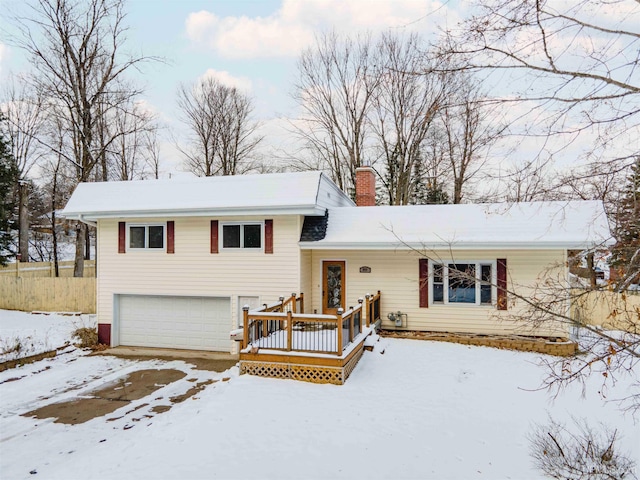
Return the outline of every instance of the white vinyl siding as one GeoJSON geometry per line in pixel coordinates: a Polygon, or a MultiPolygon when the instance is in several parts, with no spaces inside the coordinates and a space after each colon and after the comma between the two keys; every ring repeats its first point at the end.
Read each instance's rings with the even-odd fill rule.
{"type": "MultiPolygon", "coordinates": [[[[395,328],[387,318],[387,313],[400,311],[407,314],[407,329],[442,332],[462,332],[482,334],[526,333],[523,326],[510,321],[508,316],[523,305],[508,295],[509,310],[501,311],[492,306],[482,306],[431,304],[431,297],[429,308],[419,308],[419,254],[407,251],[360,251],[312,250],[312,299],[305,292],[305,303],[312,309],[320,311],[322,277],[321,260],[340,258],[346,260],[346,306],[357,305],[358,297],[368,293],[382,292],[382,310],[383,328],[395,328]],[[371,273],[359,273],[362,266],[371,267],[371,273]]],[[[515,251],[483,251],[430,252],[431,257],[443,263],[469,259],[479,262],[493,262],[498,258],[507,258],[508,288],[515,289],[520,294],[531,293],[531,287],[542,280],[546,273],[558,278],[563,273],[548,271],[550,267],[564,268],[564,250],[515,251]]],[[[566,335],[565,330],[556,328],[543,331],[536,331],[536,335],[566,335]]]]}
{"type": "MultiPolygon", "coordinates": [[[[99,323],[110,324],[114,314],[113,307],[115,294],[223,297],[231,298],[231,314],[229,320],[228,330],[236,328],[238,295],[259,294],[262,302],[270,303],[281,297],[300,292],[300,254],[298,246],[301,224],[301,216],[273,216],[273,231],[274,253],[267,255],[263,250],[239,249],[222,250],[217,254],[210,254],[210,220],[215,219],[226,222],[263,222],[265,218],[247,217],[194,217],[153,219],[158,222],[175,221],[175,255],[168,255],[162,250],[129,251],[125,254],[118,254],[118,220],[100,220],[98,231],[98,270],[97,305],[99,323]]],[[[127,220],[132,223],[147,223],[144,218],[127,220]]],[[[229,340],[230,349],[235,343],[229,340]]]]}

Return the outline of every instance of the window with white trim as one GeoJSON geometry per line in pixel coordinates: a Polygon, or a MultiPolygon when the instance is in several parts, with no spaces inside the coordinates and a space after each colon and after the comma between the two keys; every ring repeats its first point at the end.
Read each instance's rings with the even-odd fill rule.
{"type": "Polygon", "coordinates": [[[230,223],[222,224],[222,249],[262,249],[263,241],[263,223],[257,222],[249,223],[230,223]]]}
{"type": "Polygon", "coordinates": [[[492,305],[496,297],[496,262],[486,261],[473,262],[469,261],[459,261],[454,263],[432,263],[430,270],[430,296],[433,304],[478,305],[492,305]]]}
{"type": "Polygon", "coordinates": [[[134,224],[128,226],[128,245],[130,249],[163,249],[165,245],[165,224],[134,224]]]}

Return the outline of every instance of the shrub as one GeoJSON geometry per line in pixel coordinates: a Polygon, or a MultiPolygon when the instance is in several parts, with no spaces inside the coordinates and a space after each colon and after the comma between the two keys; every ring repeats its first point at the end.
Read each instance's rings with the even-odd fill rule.
{"type": "Polygon", "coordinates": [[[73,337],[78,339],[79,341],[75,346],[82,348],[88,348],[95,349],[98,345],[98,336],[96,328],[82,327],[76,329],[73,334],[73,337]]]}

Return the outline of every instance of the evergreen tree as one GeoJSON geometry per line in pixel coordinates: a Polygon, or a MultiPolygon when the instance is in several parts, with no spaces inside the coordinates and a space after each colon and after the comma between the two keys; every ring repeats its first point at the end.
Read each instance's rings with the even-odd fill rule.
{"type": "Polygon", "coordinates": [[[617,218],[617,225],[615,230],[616,244],[612,250],[612,266],[623,272],[629,281],[637,282],[636,278],[640,272],[640,157],[638,157],[633,165],[624,190],[624,195],[620,203],[617,218]]]}
{"type": "MultiPolygon", "coordinates": [[[[9,247],[11,240],[11,231],[13,213],[15,205],[15,188],[17,184],[18,176],[18,168],[10,152],[9,146],[2,133],[3,129],[0,129],[0,265],[5,265],[11,253],[9,247]]],[[[6,120],[0,116],[0,124],[1,126],[6,120]]]]}
{"type": "Polygon", "coordinates": [[[436,178],[429,178],[426,174],[426,170],[423,161],[417,161],[414,165],[414,170],[412,178],[410,199],[409,204],[415,205],[436,204],[449,204],[449,195],[438,182],[436,178]]]}

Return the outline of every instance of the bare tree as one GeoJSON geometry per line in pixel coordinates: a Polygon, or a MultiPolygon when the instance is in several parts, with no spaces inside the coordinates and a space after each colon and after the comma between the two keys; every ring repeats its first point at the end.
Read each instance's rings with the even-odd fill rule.
{"type": "Polygon", "coordinates": [[[160,147],[158,143],[158,129],[160,128],[156,123],[155,128],[143,132],[142,145],[144,153],[143,156],[146,166],[145,170],[151,175],[151,178],[159,179],[161,158],[160,147]]]}
{"type": "Polygon", "coordinates": [[[258,124],[251,119],[253,107],[251,98],[234,88],[224,85],[215,79],[206,76],[190,88],[182,84],[178,91],[178,105],[182,112],[184,121],[192,132],[191,146],[186,149],[180,149],[186,158],[186,167],[198,176],[231,175],[244,173],[252,167],[250,160],[262,138],[257,135],[258,124]]]}
{"type": "MultiPolygon", "coordinates": [[[[95,167],[116,138],[123,134],[117,132],[113,138],[99,139],[100,119],[119,107],[124,101],[135,97],[140,91],[127,85],[123,78],[126,72],[143,61],[144,57],[123,55],[121,51],[126,32],[124,24],[124,0],[36,0],[30,5],[31,15],[15,19],[20,33],[14,41],[30,55],[33,68],[32,82],[42,96],[48,100],[50,114],[58,114],[64,121],[71,143],[66,149],[57,149],[55,145],[47,146],[74,166],[77,182],[91,181],[95,167]]],[[[86,229],[84,224],[78,223],[76,230],[76,252],[74,276],[83,276],[86,229]]]]}
{"type": "Polygon", "coordinates": [[[111,144],[104,152],[104,157],[107,173],[107,179],[126,181],[146,178],[155,173],[149,170],[150,165],[147,160],[149,142],[156,131],[155,117],[141,105],[135,102],[127,102],[122,109],[118,110],[113,118],[104,117],[106,123],[103,127],[107,138],[114,138],[111,144]]]}
{"type": "Polygon", "coordinates": [[[372,60],[372,43],[370,37],[342,38],[334,32],[317,37],[315,46],[304,51],[298,61],[298,80],[294,87],[294,96],[303,111],[301,117],[294,127],[296,135],[300,138],[316,161],[329,171],[332,178],[343,191],[348,192],[354,188],[356,169],[366,163],[367,116],[371,107],[373,92],[379,79],[372,60]]]}
{"type": "Polygon", "coordinates": [[[552,181],[551,162],[550,158],[545,159],[538,158],[520,163],[514,163],[508,166],[503,172],[499,172],[496,179],[499,186],[499,192],[498,197],[501,201],[505,201],[510,203],[517,202],[527,202],[549,200],[557,200],[562,194],[558,190],[558,184],[552,181]]]}
{"type": "Polygon", "coordinates": [[[379,176],[382,180],[388,203],[392,205],[404,205],[410,203],[414,195],[413,188],[416,184],[413,177],[421,160],[421,149],[436,115],[446,96],[447,84],[442,81],[441,75],[429,73],[429,67],[424,65],[419,35],[415,34],[404,37],[393,34],[384,34],[376,46],[377,86],[373,91],[370,116],[375,144],[383,163],[382,172],[379,176]]]}
{"type": "MultiPolygon", "coordinates": [[[[523,133],[546,138],[550,135],[562,135],[564,140],[558,148],[562,149],[582,133],[587,134],[582,140],[585,158],[597,162],[633,159],[635,146],[620,143],[637,137],[640,108],[640,87],[637,74],[640,59],[636,54],[640,40],[637,18],[640,7],[634,0],[584,0],[560,4],[548,1],[489,0],[475,3],[470,10],[475,13],[457,28],[447,31],[439,53],[448,57],[454,56],[460,69],[492,74],[491,78],[499,88],[497,99],[515,104],[525,102],[529,108],[524,114],[525,126],[523,133]]],[[[541,142],[546,150],[551,145],[541,142]]]]}
{"type": "Polygon", "coordinates": [[[29,192],[32,187],[29,180],[29,173],[32,168],[44,154],[44,150],[37,141],[37,137],[41,134],[45,119],[44,102],[41,93],[30,85],[19,79],[11,78],[3,92],[4,102],[2,109],[6,119],[6,135],[19,172],[18,185],[18,250],[22,262],[30,261],[29,248],[29,192]]]}
{"type": "Polygon", "coordinates": [[[485,96],[478,81],[463,72],[451,72],[443,81],[449,84],[450,93],[446,101],[437,111],[435,122],[436,133],[427,139],[432,143],[428,148],[435,156],[445,158],[449,168],[453,187],[451,199],[452,203],[461,203],[465,194],[465,188],[469,183],[483,168],[488,160],[491,148],[504,132],[505,126],[496,107],[483,103],[485,96]]]}

